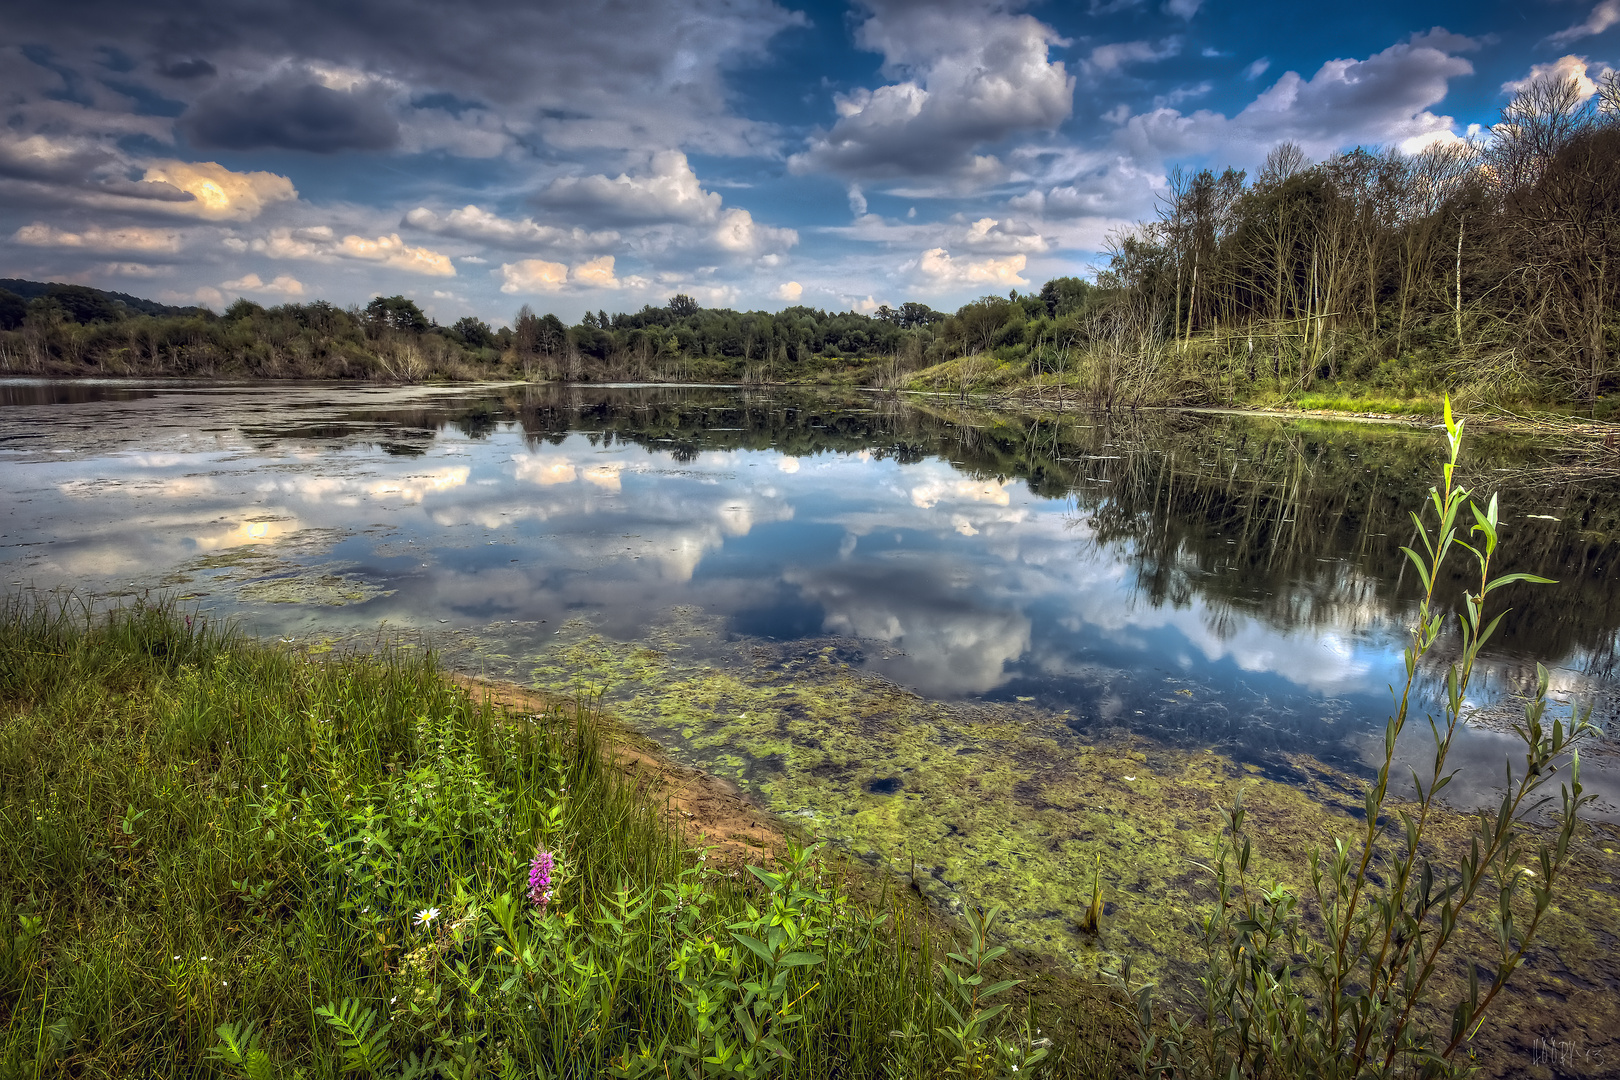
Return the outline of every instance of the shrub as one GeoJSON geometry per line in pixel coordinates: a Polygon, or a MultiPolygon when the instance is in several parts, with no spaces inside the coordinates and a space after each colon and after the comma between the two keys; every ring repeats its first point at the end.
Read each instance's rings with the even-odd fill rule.
{"type": "Polygon", "coordinates": [[[1434,856],[1438,797],[1453,777],[1447,766],[1478,656],[1503,618],[1485,614],[1490,593],[1516,581],[1548,582],[1525,574],[1490,575],[1501,523],[1494,495],[1483,507],[1453,480],[1464,432],[1446,400],[1444,413],[1450,456],[1431,495],[1432,524],[1412,515],[1422,550],[1405,549],[1425,590],[1405,659],[1407,678],[1385,730],[1383,763],[1365,796],[1363,835],[1309,855],[1311,889],[1306,897],[1252,880],[1248,872],[1254,839],[1246,828],[1241,795],[1224,811],[1226,826],[1214,863],[1216,906],[1203,925],[1207,953],[1198,1027],[1171,1022],[1167,1032],[1154,1030],[1150,986],[1136,990],[1140,1074],[1160,1078],[1316,1077],[1332,1078],[1452,1076],[1467,1072],[1467,1045],[1525,956],[1551,906],[1586,796],[1580,782],[1577,742],[1592,731],[1587,715],[1546,725],[1547,672],[1539,667],[1537,690],[1516,730],[1524,748],[1524,766],[1512,771],[1496,811],[1476,814],[1465,851],[1447,865],[1434,856]],[[1397,805],[1390,794],[1391,774],[1419,670],[1449,626],[1458,635],[1458,658],[1448,666],[1443,717],[1429,719],[1434,755],[1426,776],[1412,772],[1416,801],[1397,805]],[[1435,591],[1453,554],[1473,561],[1478,575],[1454,618],[1439,606],[1435,591]],[[1551,832],[1527,831],[1524,820],[1549,800],[1540,793],[1562,770],[1566,754],[1570,763],[1551,832]],[[1432,1022],[1440,996],[1450,998],[1449,1023],[1432,1022]]]}

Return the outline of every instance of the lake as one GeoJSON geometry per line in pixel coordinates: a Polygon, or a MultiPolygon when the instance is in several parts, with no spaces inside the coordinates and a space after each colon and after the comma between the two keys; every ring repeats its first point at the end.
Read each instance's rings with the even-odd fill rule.
{"type": "MultiPolygon", "coordinates": [[[[68,589],[103,599],[168,593],[235,620],[247,630],[317,651],[382,642],[437,649],[453,667],[560,691],[604,694],[620,714],[686,760],[734,780],[770,808],[913,876],[921,865],[950,894],[1001,890],[1033,911],[1053,902],[1025,878],[1090,872],[1092,828],[1074,828],[1071,849],[1032,850],[1067,819],[1055,795],[1064,774],[1107,767],[1147,807],[1146,778],[1210,753],[1246,774],[1296,786],[1363,775],[1381,737],[1418,588],[1400,548],[1443,456],[1443,435],[1425,427],[1183,412],[1025,416],[931,398],[710,387],[241,385],[0,380],[0,571],[11,588],[68,589]],[[1020,879],[987,883],[961,866],[976,859],[1020,879]]],[[[1568,447],[1490,433],[1467,443],[1465,482],[1504,493],[1504,569],[1530,570],[1560,582],[1497,593],[1512,608],[1489,651],[1473,702],[1485,710],[1459,741],[1454,801],[1486,801],[1514,742],[1504,731],[1539,662],[1550,667],[1555,698],[1615,714],[1620,482],[1568,447]]],[[[1585,762],[1599,817],[1620,818],[1620,774],[1608,743],[1585,762]]],[[[1420,761],[1428,734],[1415,732],[1402,752],[1420,761]]],[[[1443,668],[1423,678],[1431,703],[1443,668]]]]}

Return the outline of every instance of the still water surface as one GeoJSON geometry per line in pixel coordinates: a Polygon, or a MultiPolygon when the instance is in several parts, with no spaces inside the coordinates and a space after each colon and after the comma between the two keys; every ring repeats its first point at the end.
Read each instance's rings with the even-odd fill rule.
{"type": "MultiPolygon", "coordinates": [[[[522,679],[539,658],[586,637],[633,644],[685,634],[692,657],[721,665],[766,644],[778,659],[802,648],[935,699],[1013,703],[1062,715],[1076,734],[1121,727],[1179,743],[1217,746],[1252,762],[1299,749],[1356,769],[1382,727],[1417,589],[1399,551],[1443,451],[1430,429],[1172,413],[1049,418],[967,411],[949,402],[691,387],[398,388],[0,381],[0,573],[11,587],[70,588],[104,597],[167,590],[234,617],[253,631],[301,642],[387,631],[419,632],[461,666],[522,679]]],[[[1556,696],[1611,714],[1618,626],[1615,481],[1581,471],[1558,450],[1496,436],[1470,445],[1470,481],[1506,490],[1508,564],[1561,580],[1557,587],[1508,589],[1512,610],[1492,651],[1476,704],[1498,707],[1462,740],[1460,799],[1483,798],[1511,745],[1499,728],[1540,661],[1552,668],[1556,696]]],[[[1595,750],[1602,814],[1616,813],[1615,776],[1595,750]]]]}

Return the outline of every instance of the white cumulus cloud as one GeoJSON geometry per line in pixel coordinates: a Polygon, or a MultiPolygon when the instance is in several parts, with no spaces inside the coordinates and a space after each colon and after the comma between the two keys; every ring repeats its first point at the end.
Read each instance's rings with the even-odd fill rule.
{"type": "Polygon", "coordinates": [[[598,249],[618,241],[621,234],[612,230],[588,231],[579,227],[564,228],[535,222],[532,218],[514,219],[501,217],[474,204],[470,204],[441,215],[426,207],[416,207],[405,214],[403,224],[434,233],[487,243],[495,246],[511,248],[537,248],[598,249]]]}
{"type": "Polygon", "coordinates": [[[756,222],[748,210],[734,207],[723,212],[713,234],[714,241],[722,249],[730,253],[749,255],[782,250],[798,243],[798,233],[793,229],[767,226],[756,222]]]}
{"type": "Polygon", "coordinates": [[[1536,84],[1573,79],[1579,91],[1581,101],[1585,101],[1597,92],[1598,85],[1588,74],[1589,67],[1585,58],[1574,55],[1566,55],[1552,62],[1533,65],[1525,78],[1503,82],[1501,89],[1504,93],[1516,94],[1536,84]]]}
{"type": "Polygon", "coordinates": [[[566,264],[539,259],[528,259],[503,265],[498,269],[502,280],[500,291],[507,294],[526,293],[543,293],[558,292],[566,286],[568,276],[566,264]]]}
{"type": "Polygon", "coordinates": [[[1602,0],[1591,9],[1586,19],[1548,37],[1546,42],[1560,46],[1587,37],[1601,34],[1620,21],[1620,0],[1602,0]]]}
{"type": "Polygon", "coordinates": [[[448,256],[428,248],[409,245],[396,233],[369,238],[352,233],[339,238],[329,225],[297,228],[275,228],[264,236],[245,241],[236,237],[227,237],[223,242],[228,249],[238,252],[250,251],[278,259],[294,259],[324,262],[346,259],[376,263],[392,269],[429,276],[456,276],[456,271],[448,256]]]}
{"type": "Polygon", "coordinates": [[[1050,59],[1050,47],[1065,43],[1055,30],[1033,17],[961,2],[924,4],[893,0],[873,0],[857,33],[858,45],[884,55],[883,74],[894,81],[873,89],[862,88],[834,96],[837,119],[831,128],[813,134],[806,149],[789,159],[794,172],[828,171],[854,177],[952,177],[960,187],[994,182],[1005,174],[1005,165],[979,149],[1020,131],[1055,129],[1072,111],[1075,81],[1062,62],[1050,59]]]}
{"type": "Polygon", "coordinates": [[[192,196],[189,200],[154,203],[173,212],[215,220],[252,220],[271,204],[296,200],[299,195],[288,177],[264,171],[235,172],[215,162],[186,162],[171,160],[154,162],[146,169],[143,180],[148,184],[164,183],[192,196]]]}
{"type": "Polygon", "coordinates": [[[431,276],[456,276],[455,268],[447,256],[427,248],[407,245],[397,233],[368,239],[357,235],[347,235],[337,244],[336,251],[340,256],[381,263],[393,269],[431,276]]]}
{"type": "Polygon", "coordinates": [[[503,264],[495,272],[501,279],[500,291],[509,294],[554,294],[568,290],[570,286],[591,289],[641,288],[648,284],[645,279],[634,276],[620,278],[615,271],[615,256],[603,255],[572,265],[541,259],[529,259],[503,264]]]}
{"type": "Polygon", "coordinates": [[[1136,162],[1147,164],[1177,157],[1220,151],[1239,163],[1258,162],[1272,146],[1287,139],[1299,143],[1309,156],[1321,158],[1354,143],[1412,147],[1452,135],[1456,121],[1430,110],[1447,96],[1450,80],[1474,73],[1473,64],[1455,53],[1478,47],[1478,41],[1437,28],[1392,46],[1363,60],[1337,59],[1324,63],[1310,79],[1289,70],[1234,117],[1203,109],[1187,115],[1166,105],[1132,117],[1116,137],[1136,162]]]}
{"type": "Polygon", "coordinates": [[[583,285],[599,288],[618,288],[620,283],[614,274],[615,258],[611,255],[605,255],[578,264],[571,269],[571,279],[583,285]]]}
{"type": "Polygon", "coordinates": [[[171,230],[135,227],[104,228],[93,224],[76,231],[63,230],[41,221],[18,228],[13,237],[13,241],[30,246],[81,249],[108,252],[175,253],[181,249],[181,235],[171,230]]]}
{"type": "Polygon", "coordinates": [[[266,284],[256,273],[250,273],[240,278],[223,282],[221,286],[224,290],[258,292],[288,297],[302,296],[305,291],[305,285],[289,275],[279,275],[266,284]]]}
{"type": "Polygon", "coordinates": [[[1005,258],[989,258],[981,260],[954,259],[945,248],[933,248],[923,253],[917,263],[917,268],[923,276],[936,284],[944,286],[993,285],[999,287],[1027,286],[1029,282],[1020,276],[1026,265],[1026,258],[1022,253],[1005,258]]]}
{"type": "Polygon", "coordinates": [[[612,178],[602,174],[555,179],[540,195],[541,201],[551,205],[586,208],[628,221],[671,221],[692,223],[713,222],[721,212],[722,196],[704,189],[684,154],[676,149],[653,154],[648,172],[640,175],[622,173],[612,178]]]}
{"type": "Polygon", "coordinates": [[[1038,253],[1046,251],[1049,245],[1043,236],[1026,223],[1022,222],[985,217],[977,220],[970,224],[963,238],[965,244],[976,249],[1000,252],[1023,252],[1038,253]]]}

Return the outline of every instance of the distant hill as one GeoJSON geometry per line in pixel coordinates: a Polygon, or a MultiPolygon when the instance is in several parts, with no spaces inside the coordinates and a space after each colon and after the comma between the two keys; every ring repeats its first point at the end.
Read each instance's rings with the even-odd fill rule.
{"type": "Polygon", "coordinates": [[[8,292],[25,301],[48,295],[58,300],[71,318],[82,323],[115,319],[122,313],[134,313],[157,316],[181,316],[210,314],[207,309],[194,306],[182,307],[164,304],[124,293],[101,290],[86,286],[0,278],[0,293],[8,292]]]}

